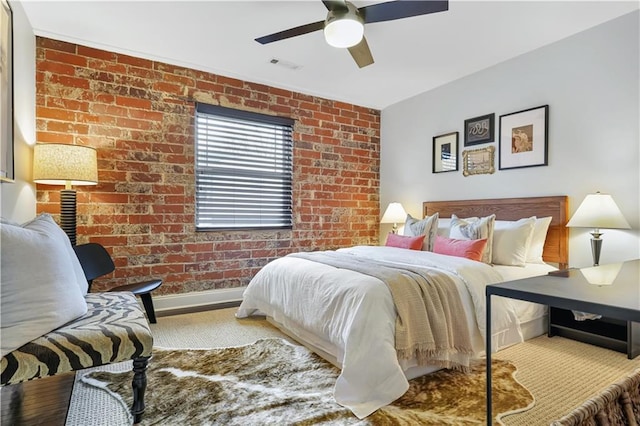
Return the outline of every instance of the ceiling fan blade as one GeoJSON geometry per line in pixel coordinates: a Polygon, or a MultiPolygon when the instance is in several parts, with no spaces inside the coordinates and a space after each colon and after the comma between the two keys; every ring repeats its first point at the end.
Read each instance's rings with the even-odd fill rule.
{"type": "Polygon", "coordinates": [[[360,69],[361,68],[373,64],[374,60],[365,37],[363,37],[361,41],[356,45],[348,48],[349,52],[360,69]]]}
{"type": "Polygon", "coordinates": [[[322,2],[329,11],[342,9],[346,11],[347,9],[346,1],[344,0],[322,0],[322,2]]]}
{"type": "Polygon", "coordinates": [[[324,20],[289,29],[268,35],[257,38],[254,40],[262,44],[266,44],[302,35],[316,31],[324,29],[324,20]]]}
{"type": "Polygon", "coordinates": [[[396,0],[362,7],[357,10],[364,19],[364,23],[371,23],[395,20],[405,18],[439,12],[448,10],[448,0],[396,0]]]}

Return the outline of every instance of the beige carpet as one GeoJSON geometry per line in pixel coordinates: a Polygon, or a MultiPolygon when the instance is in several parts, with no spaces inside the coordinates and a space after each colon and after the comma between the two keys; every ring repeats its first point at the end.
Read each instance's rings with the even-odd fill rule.
{"type": "Polygon", "coordinates": [[[508,426],[548,425],[551,421],[556,420],[568,413],[588,399],[603,390],[610,384],[640,368],[640,357],[628,361],[626,354],[620,353],[560,337],[549,338],[545,335],[506,349],[496,354],[497,358],[512,361],[518,368],[518,379],[534,395],[536,402],[534,408],[524,413],[503,418],[503,422],[508,426]]]}
{"type": "MultiPolygon", "coordinates": [[[[591,396],[605,388],[611,383],[640,367],[640,359],[628,360],[626,355],[558,337],[550,338],[542,336],[519,345],[508,348],[497,354],[497,358],[512,361],[518,368],[517,379],[535,396],[536,405],[526,412],[507,416],[501,420],[507,425],[545,425],[567,413],[591,396]]],[[[234,316],[236,308],[157,318],[159,323],[151,325],[156,347],[206,348],[244,345],[265,337],[286,337],[265,320],[256,318],[237,320],[234,316]]],[[[88,394],[82,383],[77,383],[79,391],[73,394],[67,426],[92,425],[113,425],[126,424],[126,412],[108,397],[104,400],[104,391],[94,390],[98,395],[88,394]],[[79,394],[92,396],[78,399],[79,394]]]]}

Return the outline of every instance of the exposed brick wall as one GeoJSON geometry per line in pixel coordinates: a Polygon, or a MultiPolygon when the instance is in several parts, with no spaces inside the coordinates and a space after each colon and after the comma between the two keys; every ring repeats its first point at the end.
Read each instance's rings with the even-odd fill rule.
{"type": "MultiPolygon", "coordinates": [[[[159,294],[180,293],[246,285],[254,274],[269,261],[293,251],[337,248],[357,244],[378,244],[379,214],[379,163],[380,111],[153,61],[38,37],[36,50],[37,120],[37,141],[90,145],[98,149],[99,185],[78,187],[78,244],[93,241],[103,244],[113,256],[117,269],[113,276],[95,282],[97,290],[151,276],[164,278],[159,294]],[[291,118],[296,121],[294,129],[294,225],[292,230],[195,232],[194,141],[194,110],[196,101],[291,118]]],[[[59,186],[37,185],[37,211],[59,215],[59,186]]]]}

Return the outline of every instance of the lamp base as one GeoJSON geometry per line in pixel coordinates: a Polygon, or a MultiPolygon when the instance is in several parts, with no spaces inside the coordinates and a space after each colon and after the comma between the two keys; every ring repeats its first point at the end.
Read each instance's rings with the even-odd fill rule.
{"type": "Polygon", "coordinates": [[[597,266],[599,265],[599,261],[601,250],[602,244],[602,240],[600,237],[601,233],[597,232],[592,232],[591,246],[592,252],[593,262],[593,266],[597,266]]]}
{"type": "Polygon", "coordinates": [[[76,246],[76,191],[72,189],[61,190],[60,209],[60,225],[69,238],[72,246],[76,246]]]}

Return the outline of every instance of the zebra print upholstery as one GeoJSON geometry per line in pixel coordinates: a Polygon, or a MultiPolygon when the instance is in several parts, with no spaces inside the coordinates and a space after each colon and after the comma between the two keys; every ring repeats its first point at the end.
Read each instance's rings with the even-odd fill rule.
{"type": "Polygon", "coordinates": [[[24,345],[4,356],[1,361],[0,385],[9,385],[33,379],[122,361],[133,360],[133,404],[131,409],[135,423],[139,423],[145,408],[144,399],[146,384],[146,367],[152,352],[153,338],[147,320],[134,295],[129,292],[111,292],[107,293],[89,293],[85,297],[89,309],[85,315],[24,345]]]}
{"type": "Polygon", "coordinates": [[[126,292],[115,292],[111,293],[90,293],[86,295],[88,311],[85,315],[24,345],[3,357],[1,361],[1,384],[5,385],[76,370],[143,357],[149,357],[152,351],[153,339],[146,319],[133,294],[126,292]]]}

